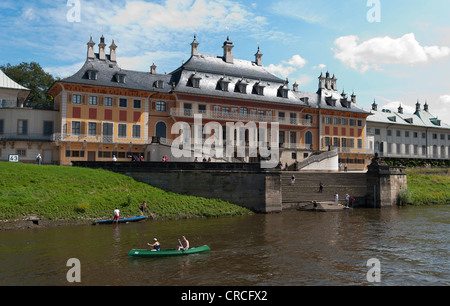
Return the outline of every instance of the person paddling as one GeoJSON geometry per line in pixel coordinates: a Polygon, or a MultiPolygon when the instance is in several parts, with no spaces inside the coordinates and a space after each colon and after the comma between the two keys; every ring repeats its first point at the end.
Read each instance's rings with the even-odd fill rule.
{"type": "Polygon", "coordinates": [[[179,240],[178,240],[180,244],[181,245],[177,246],[177,250],[185,250],[189,249],[189,241],[185,238],[187,237],[183,236],[181,241],[179,240]]]}
{"type": "Polygon", "coordinates": [[[152,239],[154,240],[154,243],[153,244],[147,243],[148,245],[152,247],[154,251],[160,251],[160,244],[158,240],[157,239],[157,238],[152,239]]]}

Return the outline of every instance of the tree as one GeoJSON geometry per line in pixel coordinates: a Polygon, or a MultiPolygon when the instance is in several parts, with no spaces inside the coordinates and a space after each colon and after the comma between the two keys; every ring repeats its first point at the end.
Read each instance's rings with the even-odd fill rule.
{"type": "Polygon", "coordinates": [[[31,92],[28,98],[25,102],[25,106],[40,109],[53,109],[53,98],[45,93],[55,81],[53,76],[43,70],[39,64],[35,62],[26,63],[25,61],[20,64],[13,66],[9,63],[5,66],[0,66],[0,69],[10,78],[19,84],[31,90],[31,92]]]}

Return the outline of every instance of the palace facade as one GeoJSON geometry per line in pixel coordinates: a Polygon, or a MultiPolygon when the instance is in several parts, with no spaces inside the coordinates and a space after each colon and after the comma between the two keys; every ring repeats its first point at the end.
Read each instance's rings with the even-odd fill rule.
{"type": "MultiPolygon", "coordinates": [[[[117,47],[113,40],[107,55],[105,39],[101,36],[97,54],[94,50],[96,44],[91,38],[87,45],[87,59],[82,68],[73,76],[56,82],[48,92],[54,97],[55,109],[59,111],[58,133],[54,133],[54,143],[58,146],[60,164],[70,165],[72,161],[84,160],[91,161],[128,160],[134,156],[142,156],[145,160],[160,161],[164,155],[171,160],[194,161],[194,156],[175,158],[171,152],[171,144],[180,134],[172,134],[173,125],[178,122],[189,123],[191,136],[194,135],[193,123],[195,115],[202,114],[202,126],[210,122],[218,122],[223,128],[223,139],[226,140],[226,123],[266,123],[269,129],[273,122],[279,124],[278,140],[280,149],[280,162],[295,170],[302,161],[313,155],[318,155],[322,152],[334,151],[338,154],[340,162],[348,165],[348,169],[363,170],[373,152],[367,151],[366,118],[371,114],[357,105],[355,95],[348,96],[344,92],[338,93],[336,76],[321,75],[317,92],[306,92],[299,90],[299,85],[294,83],[290,89],[288,80],[283,80],[270,73],[262,64],[262,54],[258,47],[253,61],[237,59],[233,56],[234,45],[228,38],[223,44],[223,55],[219,56],[200,53],[196,36],[191,44],[191,57],[181,66],[169,74],[158,74],[154,64],[147,73],[121,69],[117,61],[116,51],[117,47]]],[[[262,156],[242,157],[235,154],[231,157],[203,156],[214,161],[230,161],[255,162],[260,160],[262,156]]],[[[241,139],[249,146],[249,131],[241,139]]],[[[193,152],[193,147],[183,149],[193,152]]],[[[272,139],[269,131],[267,142],[272,139]]]]}

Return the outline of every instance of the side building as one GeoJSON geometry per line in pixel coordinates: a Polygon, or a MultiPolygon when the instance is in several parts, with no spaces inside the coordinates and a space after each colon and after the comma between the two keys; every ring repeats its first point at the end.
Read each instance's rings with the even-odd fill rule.
{"type": "Polygon", "coordinates": [[[56,124],[58,120],[58,112],[50,110],[38,110],[24,107],[24,103],[30,94],[30,90],[22,86],[11,79],[0,69],[0,161],[8,161],[10,155],[17,155],[20,162],[31,163],[35,163],[37,155],[40,154],[42,163],[47,164],[58,163],[58,155],[57,150],[52,142],[52,136],[56,131],[56,124]]]}
{"type": "Polygon", "coordinates": [[[367,124],[368,134],[371,140],[370,147],[381,156],[393,158],[429,159],[440,160],[445,160],[450,158],[450,125],[446,124],[430,113],[429,107],[426,101],[422,108],[419,101],[416,102],[416,109],[413,114],[405,113],[401,104],[396,112],[386,109],[379,109],[376,102],[373,103],[371,111],[372,115],[368,117],[367,124]]]}

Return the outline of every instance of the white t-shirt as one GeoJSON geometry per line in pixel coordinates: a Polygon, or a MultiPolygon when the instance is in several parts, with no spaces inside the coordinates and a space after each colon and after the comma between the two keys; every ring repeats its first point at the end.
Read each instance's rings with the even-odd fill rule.
{"type": "Polygon", "coordinates": [[[119,216],[120,212],[119,209],[115,209],[117,210],[114,210],[114,214],[115,216],[119,216]]]}

